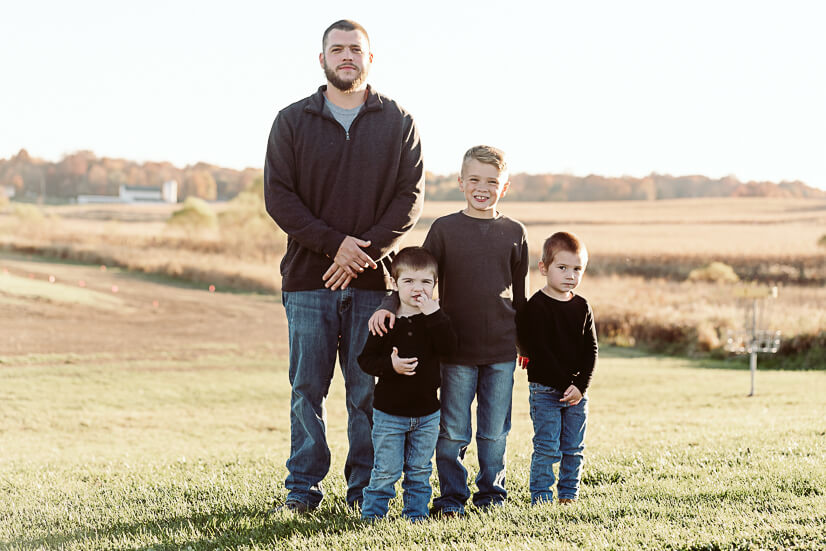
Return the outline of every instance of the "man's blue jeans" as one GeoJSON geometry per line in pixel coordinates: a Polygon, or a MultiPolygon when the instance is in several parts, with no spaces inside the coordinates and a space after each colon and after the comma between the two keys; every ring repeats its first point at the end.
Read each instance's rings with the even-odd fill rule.
{"type": "Polygon", "coordinates": [[[553,487],[555,480],[553,465],[561,461],[557,489],[558,499],[577,499],[583,460],[584,440],[587,421],[587,395],[575,406],[559,401],[564,392],[532,381],[529,385],[530,391],[530,410],[534,428],[533,447],[530,475],[530,489],[532,505],[544,501],[553,501],[553,487]]]}
{"type": "Polygon", "coordinates": [[[385,292],[349,288],[335,291],[324,289],[305,291],[281,292],[288,322],[290,355],[289,380],[292,388],[290,420],[291,440],[290,456],[286,465],[289,472],[285,482],[288,493],[287,500],[303,502],[312,508],[317,507],[323,497],[322,482],[330,467],[330,452],[326,439],[326,414],[325,401],[332,380],[337,353],[345,384],[348,424],[349,451],[346,459],[344,472],[348,487],[346,499],[349,505],[360,504],[363,489],[368,483],[373,460],[373,453],[371,437],[374,378],[360,370],[357,360],[368,335],[368,319],[381,302],[385,292]]]}
{"type": "Polygon", "coordinates": [[[436,459],[441,495],[433,503],[433,510],[464,513],[464,504],[470,496],[467,479],[467,471],[462,463],[472,435],[471,416],[471,405],[475,397],[477,401],[476,415],[477,419],[476,439],[479,464],[479,472],[476,478],[477,491],[473,496],[473,504],[479,507],[502,504],[506,498],[505,479],[506,472],[505,461],[506,439],[511,427],[511,413],[513,380],[516,360],[496,364],[473,366],[442,363],[441,368],[441,419],[440,432],[436,448],[436,459]]]}
{"type": "Polygon", "coordinates": [[[389,508],[389,502],[395,495],[395,484],[404,472],[403,489],[403,516],[412,521],[424,520],[429,514],[428,507],[432,491],[430,484],[430,476],[432,472],[432,459],[439,432],[440,411],[421,417],[407,417],[391,415],[375,409],[373,415],[374,424],[372,433],[375,457],[369,485],[363,492],[362,519],[377,519],[386,516],[389,508]]]}

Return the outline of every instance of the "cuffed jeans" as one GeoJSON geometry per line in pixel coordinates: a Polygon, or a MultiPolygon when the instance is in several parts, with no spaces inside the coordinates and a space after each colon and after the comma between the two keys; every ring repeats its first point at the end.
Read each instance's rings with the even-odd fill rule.
{"type": "Polygon", "coordinates": [[[421,417],[408,417],[391,415],[375,409],[373,415],[374,426],[372,432],[375,458],[369,485],[363,492],[362,519],[377,519],[386,516],[389,508],[389,502],[395,495],[395,484],[404,472],[403,489],[403,516],[412,521],[424,520],[429,515],[428,506],[431,496],[430,476],[432,472],[432,459],[439,431],[440,411],[421,417]]]}
{"type": "Polygon", "coordinates": [[[368,335],[368,319],[380,304],[385,292],[349,288],[342,290],[322,289],[281,293],[288,323],[290,356],[289,379],[292,388],[290,419],[291,443],[290,456],[286,465],[289,472],[285,482],[288,493],[287,500],[305,503],[311,508],[317,507],[323,496],[322,481],[328,472],[331,458],[326,438],[326,413],[325,402],[333,376],[337,353],[345,384],[349,447],[344,473],[348,488],[346,498],[348,505],[360,504],[363,489],[368,483],[373,460],[373,451],[371,437],[374,378],[360,370],[357,360],[368,335]]]}
{"type": "Polygon", "coordinates": [[[577,405],[569,405],[559,401],[564,392],[532,381],[529,385],[530,391],[530,410],[534,428],[533,447],[530,474],[530,491],[532,504],[544,501],[553,501],[553,487],[555,480],[553,465],[561,461],[557,486],[558,499],[577,499],[583,461],[584,440],[587,422],[587,406],[588,400],[585,395],[577,405]]]}
{"type": "Polygon", "coordinates": [[[441,368],[441,424],[436,449],[436,462],[441,494],[433,503],[433,510],[463,513],[465,504],[470,495],[463,459],[472,436],[471,407],[473,400],[477,399],[476,417],[477,421],[476,437],[479,471],[475,481],[477,488],[472,501],[478,507],[502,504],[506,498],[505,479],[506,472],[505,461],[506,439],[511,427],[512,395],[515,361],[473,366],[442,363],[441,368]]]}

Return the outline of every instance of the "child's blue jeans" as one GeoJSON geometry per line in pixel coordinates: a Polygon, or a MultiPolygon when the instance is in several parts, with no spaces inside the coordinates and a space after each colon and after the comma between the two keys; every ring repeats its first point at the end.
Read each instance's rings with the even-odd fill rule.
{"type": "Polygon", "coordinates": [[[587,399],[586,395],[577,405],[572,406],[559,401],[564,392],[532,381],[529,385],[530,391],[530,410],[534,428],[533,447],[530,475],[531,504],[553,500],[553,487],[555,480],[553,465],[561,460],[557,489],[558,499],[577,499],[583,460],[584,440],[587,421],[587,399]]]}
{"type": "Polygon", "coordinates": [[[505,485],[506,473],[505,457],[507,437],[511,427],[511,411],[515,364],[516,360],[488,365],[469,365],[441,364],[441,393],[442,421],[436,452],[436,458],[441,494],[433,503],[433,511],[463,513],[465,504],[470,495],[468,484],[468,473],[463,464],[464,457],[472,436],[471,405],[476,398],[476,439],[479,471],[476,477],[477,492],[473,496],[473,504],[479,508],[503,504],[507,496],[505,485]]]}
{"type": "Polygon", "coordinates": [[[428,507],[432,492],[430,481],[432,470],[432,460],[439,432],[440,411],[421,417],[406,417],[390,415],[374,408],[372,436],[374,449],[374,462],[369,484],[363,491],[362,519],[377,519],[386,516],[389,508],[389,502],[395,495],[395,484],[404,472],[403,489],[403,508],[402,515],[412,521],[422,520],[428,517],[428,507]]]}

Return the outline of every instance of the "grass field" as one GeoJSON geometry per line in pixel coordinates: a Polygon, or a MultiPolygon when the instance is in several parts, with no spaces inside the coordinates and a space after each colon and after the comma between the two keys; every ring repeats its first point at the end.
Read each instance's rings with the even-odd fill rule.
{"type": "MultiPolygon", "coordinates": [[[[277,297],[277,244],[263,251],[250,241],[169,233],[162,223],[170,208],[60,207],[42,222],[0,216],[0,331],[0,549],[572,549],[679,549],[683,550],[826,549],[826,372],[821,358],[813,371],[757,371],[757,396],[748,399],[749,375],[742,362],[669,358],[605,346],[592,389],[582,500],[573,507],[530,507],[527,486],[532,434],[524,373],[517,373],[513,426],[508,448],[510,500],[503,509],[412,526],[399,519],[400,504],[394,501],[390,520],[367,526],[344,507],[343,459],[347,449],[342,382],[337,374],[329,400],[329,434],[334,462],[322,508],[311,516],[266,515],[273,501],[283,501],[289,440],[285,319],[277,297]],[[261,295],[219,291],[252,288],[267,291],[261,295]]],[[[587,235],[594,256],[628,250],[636,232],[644,232],[650,259],[673,251],[713,259],[734,242],[741,255],[761,264],[761,247],[789,242],[789,255],[819,259],[817,246],[796,237],[826,233],[823,202],[718,201],[540,205],[505,203],[506,212],[529,223],[531,242],[555,228],[602,232],[587,235]],[[728,239],[687,240],[682,237],[716,224],[728,239]]],[[[582,286],[600,318],[673,335],[700,331],[711,341],[743,316],[728,287],[715,284],[622,275],[588,276],[582,286]]],[[[813,334],[826,328],[826,291],[820,286],[784,286],[775,306],[776,317],[791,330],[813,334]]],[[[424,220],[451,210],[457,205],[429,204],[424,220]]],[[[466,461],[474,477],[475,449],[471,445],[466,461]]],[[[424,237],[418,228],[409,239],[424,237]]]]}
{"type": "MultiPolygon", "coordinates": [[[[124,361],[91,355],[3,356],[0,375],[0,549],[79,549],[572,549],[824,549],[826,541],[826,372],[759,372],[757,397],[747,398],[748,372],[724,364],[652,357],[611,349],[604,351],[592,390],[582,500],[574,506],[530,507],[527,486],[531,432],[524,373],[517,374],[513,424],[508,451],[510,500],[506,507],[487,514],[470,509],[466,518],[410,525],[399,518],[400,504],[394,500],[389,520],[366,526],[344,508],[342,462],[346,448],[341,377],[336,375],[329,402],[329,435],[334,461],[322,507],[311,516],[266,515],[272,501],[284,499],[283,481],[289,444],[288,417],[289,388],[283,359],[214,351],[195,360],[156,359],[124,361]]],[[[473,445],[466,460],[472,472],[475,458],[473,445]]]]}

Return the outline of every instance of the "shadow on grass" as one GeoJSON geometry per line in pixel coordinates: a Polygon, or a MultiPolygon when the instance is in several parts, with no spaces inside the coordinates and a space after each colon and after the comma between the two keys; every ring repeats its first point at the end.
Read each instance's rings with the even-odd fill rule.
{"type": "Polygon", "coordinates": [[[355,513],[332,509],[323,509],[310,514],[301,515],[290,513],[269,514],[261,509],[243,508],[221,513],[173,517],[144,522],[124,523],[61,534],[57,533],[41,538],[16,538],[10,541],[0,541],[0,548],[14,547],[31,548],[73,547],[77,545],[113,549],[131,550],[192,548],[197,549],[234,548],[240,545],[258,544],[262,547],[271,547],[280,540],[285,540],[295,536],[309,538],[323,532],[328,535],[366,530],[369,525],[361,521],[355,513]]]}

